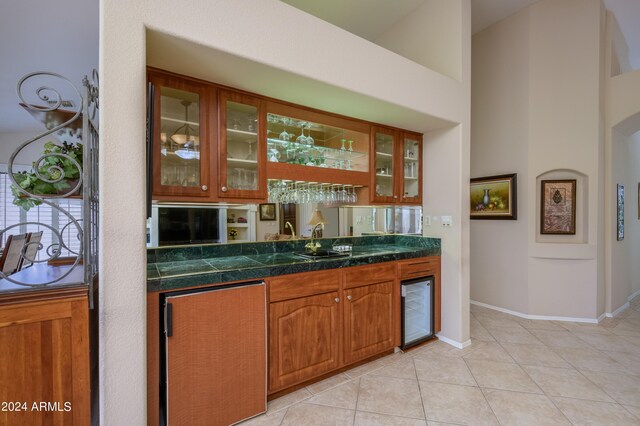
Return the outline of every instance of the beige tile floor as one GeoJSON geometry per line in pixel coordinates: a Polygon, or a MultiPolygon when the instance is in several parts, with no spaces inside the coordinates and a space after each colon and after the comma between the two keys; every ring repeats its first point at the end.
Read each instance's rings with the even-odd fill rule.
{"type": "Polygon", "coordinates": [[[597,325],[564,322],[527,320],[473,305],[471,309],[471,346],[460,350],[439,341],[405,353],[398,353],[345,372],[270,402],[266,414],[244,422],[241,426],[274,425],[312,426],[317,425],[405,425],[409,426],[460,425],[640,425],[640,296],[632,302],[631,307],[615,318],[609,318],[597,325]]]}

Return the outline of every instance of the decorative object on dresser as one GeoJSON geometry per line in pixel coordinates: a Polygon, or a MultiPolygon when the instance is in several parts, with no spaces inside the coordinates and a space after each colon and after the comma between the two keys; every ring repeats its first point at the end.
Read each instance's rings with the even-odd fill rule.
{"type": "Polygon", "coordinates": [[[540,230],[540,234],[557,234],[576,235],[576,179],[565,179],[563,180],[541,180],[541,207],[540,230]]]}
{"type": "Polygon", "coordinates": [[[620,241],[624,240],[624,185],[617,184],[617,240],[620,241]]]}
{"type": "Polygon", "coordinates": [[[470,198],[470,219],[492,219],[517,220],[517,173],[512,174],[508,174],[475,178],[471,179],[470,198]]]}

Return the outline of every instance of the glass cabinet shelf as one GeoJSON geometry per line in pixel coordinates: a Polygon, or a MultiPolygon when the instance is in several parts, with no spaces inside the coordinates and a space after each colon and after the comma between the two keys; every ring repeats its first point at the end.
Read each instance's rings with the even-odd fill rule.
{"type": "Polygon", "coordinates": [[[367,156],[365,152],[350,151],[316,145],[312,146],[305,144],[277,139],[268,138],[268,160],[272,162],[281,162],[286,163],[329,168],[349,170],[354,170],[355,160],[367,156]]]}
{"type": "Polygon", "coordinates": [[[289,117],[271,113],[267,113],[267,161],[273,162],[342,170],[365,172],[369,169],[369,149],[368,134],[356,131],[289,117]]]}

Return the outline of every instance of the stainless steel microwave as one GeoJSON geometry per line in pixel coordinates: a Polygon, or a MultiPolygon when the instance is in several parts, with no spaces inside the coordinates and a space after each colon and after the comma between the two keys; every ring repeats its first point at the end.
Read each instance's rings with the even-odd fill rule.
{"type": "Polygon", "coordinates": [[[152,209],[152,214],[147,223],[147,246],[152,247],[195,244],[220,243],[226,243],[226,234],[227,211],[225,207],[197,204],[153,204],[152,209]]]}

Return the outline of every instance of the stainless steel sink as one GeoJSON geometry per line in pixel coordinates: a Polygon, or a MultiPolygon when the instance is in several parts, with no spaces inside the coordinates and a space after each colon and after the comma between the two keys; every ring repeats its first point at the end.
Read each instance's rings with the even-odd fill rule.
{"type": "Polygon", "coordinates": [[[349,255],[348,253],[343,253],[335,251],[329,250],[318,250],[314,252],[311,251],[294,253],[296,255],[304,258],[311,259],[321,259],[332,258],[345,257],[349,255]]]}

